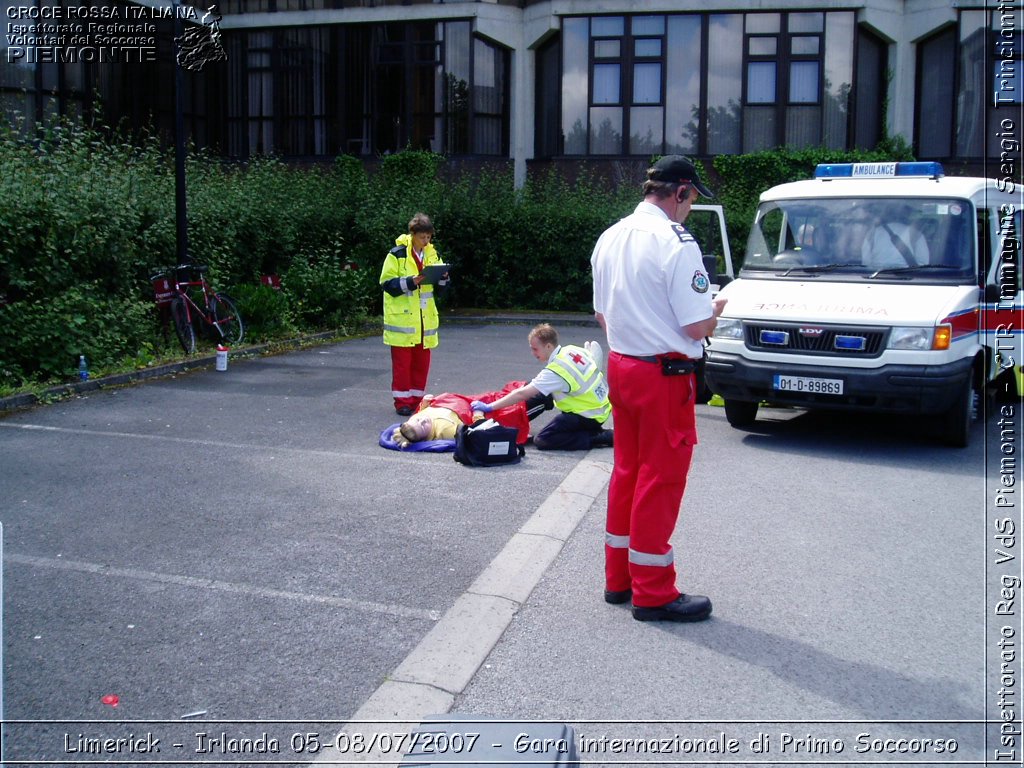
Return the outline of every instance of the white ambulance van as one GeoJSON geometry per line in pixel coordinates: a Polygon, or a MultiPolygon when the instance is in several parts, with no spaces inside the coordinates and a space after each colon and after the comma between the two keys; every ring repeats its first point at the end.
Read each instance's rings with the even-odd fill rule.
{"type": "Polygon", "coordinates": [[[814,179],[774,186],[761,195],[741,271],[719,294],[729,300],[708,349],[706,376],[711,389],[723,398],[727,420],[736,428],[752,424],[762,403],[824,409],[920,414],[949,445],[966,447],[980,394],[992,383],[1019,388],[1023,321],[1020,247],[1022,190],[1009,181],[946,176],[937,162],[818,165],[814,179]]]}

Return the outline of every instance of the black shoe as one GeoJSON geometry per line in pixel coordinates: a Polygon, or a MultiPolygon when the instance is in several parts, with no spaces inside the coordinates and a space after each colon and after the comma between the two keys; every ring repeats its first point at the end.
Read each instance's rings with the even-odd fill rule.
{"type": "Polygon", "coordinates": [[[590,448],[613,447],[613,430],[602,430],[592,436],[591,439],[590,448]]]}
{"type": "Polygon", "coordinates": [[[659,621],[692,622],[706,620],[711,614],[713,608],[710,600],[707,596],[681,594],[677,599],[665,605],[658,607],[633,607],[633,618],[639,621],[659,621]]]}
{"type": "Polygon", "coordinates": [[[407,406],[402,406],[395,409],[397,414],[404,417],[410,416],[413,412],[411,407],[407,406]]]}
{"type": "Polygon", "coordinates": [[[632,590],[630,589],[620,591],[606,590],[605,589],[604,596],[605,601],[610,604],[622,604],[630,601],[632,597],[632,590]]]}

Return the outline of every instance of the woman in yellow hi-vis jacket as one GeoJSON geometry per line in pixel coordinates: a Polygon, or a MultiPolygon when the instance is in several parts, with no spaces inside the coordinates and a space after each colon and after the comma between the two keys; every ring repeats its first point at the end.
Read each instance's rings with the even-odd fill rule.
{"type": "Polygon", "coordinates": [[[449,279],[447,274],[435,285],[424,282],[423,267],[443,263],[431,242],[435,230],[427,214],[416,213],[409,223],[409,233],[398,237],[395,245],[385,259],[379,281],[383,291],[383,342],[391,347],[392,369],[392,393],[396,413],[407,417],[415,410],[425,393],[430,364],[431,349],[437,346],[439,319],[434,297],[447,289],[449,279]]]}

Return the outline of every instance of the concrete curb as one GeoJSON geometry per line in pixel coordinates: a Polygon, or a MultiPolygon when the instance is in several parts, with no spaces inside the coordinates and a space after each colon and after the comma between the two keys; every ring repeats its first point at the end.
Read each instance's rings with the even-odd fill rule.
{"type": "MultiPolygon", "coordinates": [[[[427,718],[447,713],[493,649],[517,613],[607,484],[613,465],[592,458],[589,452],[540,506],[472,584],[385,681],[358,710],[342,731],[363,736],[365,745],[401,743],[401,737],[427,718]],[[374,739],[374,733],[389,734],[391,739],[374,739]]],[[[403,756],[373,747],[360,754],[335,755],[320,753],[317,763],[358,762],[397,766],[403,756]]]]}

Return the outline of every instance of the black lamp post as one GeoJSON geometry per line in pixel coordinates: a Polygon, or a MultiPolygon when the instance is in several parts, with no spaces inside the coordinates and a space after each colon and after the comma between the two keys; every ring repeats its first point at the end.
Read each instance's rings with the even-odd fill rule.
{"type": "Polygon", "coordinates": [[[189,263],[186,193],[185,162],[186,158],[183,107],[183,97],[184,81],[182,67],[179,60],[183,37],[183,25],[180,9],[180,0],[173,0],[174,20],[173,63],[175,73],[174,80],[174,120],[176,211],[176,240],[178,265],[189,263]]]}

